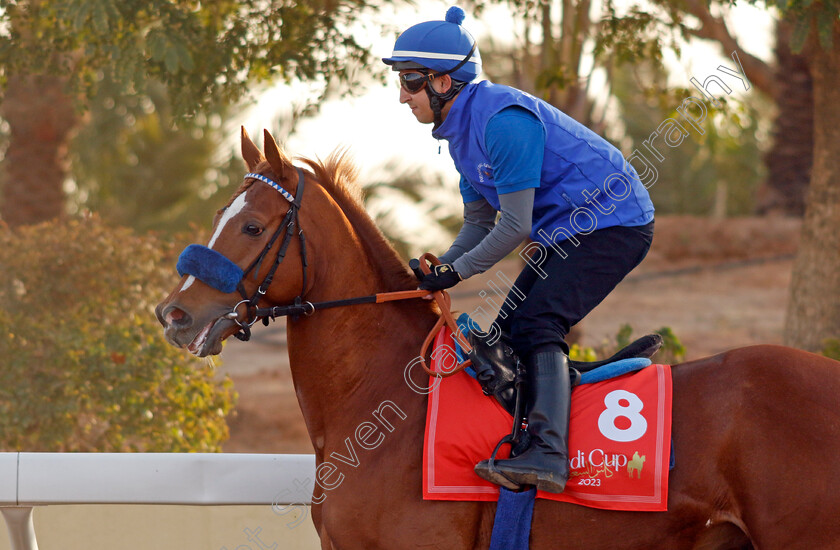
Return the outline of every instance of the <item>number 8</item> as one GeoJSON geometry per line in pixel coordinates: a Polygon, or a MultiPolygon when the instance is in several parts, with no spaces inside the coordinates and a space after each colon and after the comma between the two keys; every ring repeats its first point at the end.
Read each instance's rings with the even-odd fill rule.
{"type": "Polygon", "coordinates": [[[604,436],[613,441],[620,442],[627,442],[634,441],[642,437],[647,429],[647,420],[639,413],[643,408],[643,402],[636,394],[623,390],[615,390],[605,396],[604,403],[607,408],[600,415],[598,421],[598,428],[604,436]],[[622,430],[615,425],[615,420],[622,416],[630,420],[631,426],[622,430]],[[626,406],[620,406],[619,401],[623,399],[630,403],[626,406]]]}

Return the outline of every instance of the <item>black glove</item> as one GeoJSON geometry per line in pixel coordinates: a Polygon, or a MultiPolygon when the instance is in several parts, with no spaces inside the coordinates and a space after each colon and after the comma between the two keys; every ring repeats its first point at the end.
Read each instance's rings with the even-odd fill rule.
{"type": "Polygon", "coordinates": [[[425,290],[436,291],[446,289],[454,286],[462,280],[461,276],[455,270],[451,264],[442,264],[433,266],[433,271],[425,276],[418,288],[425,290]]]}

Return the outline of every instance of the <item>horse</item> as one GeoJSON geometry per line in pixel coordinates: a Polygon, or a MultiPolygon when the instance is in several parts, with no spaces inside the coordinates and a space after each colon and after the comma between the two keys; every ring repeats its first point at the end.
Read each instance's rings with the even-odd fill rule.
{"type": "MultiPolygon", "coordinates": [[[[268,307],[297,303],[297,314],[287,317],[288,351],[295,390],[315,454],[317,483],[313,495],[312,516],[323,550],[428,548],[453,550],[488,548],[496,503],[425,501],[421,495],[422,450],[427,397],[408,386],[407,375],[419,386],[428,380],[420,369],[407,374],[421,342],[441,314],[435,302],[419,299],[312,311],[308,303],[417,288],[417,281],[361,205],[355,167],[344,152],[334,152],[324,162],[302,159],[297,167],[266,130],[263,155],[242,128],[242,154],[250,174],[216,217],[209,247],[246,271],[239,282],[242,293],[214,288],[186,274],[155,310],[169,342],[200,357],[220,353],[223,339],[242,332],[256,313],[247,296],[255,296],[268,307]],[[265,252],[293,208],[301,236],[296,234],[265,252]],[[297,201],[285,200],[258,176],[277,183],[297,201]],[[272,280],[262,295],[255,289],[273,269],[272,280]],[[284,255],[280,264],[254,259],[284,255]]],[[[747,549],[840,548],[840,469],[835,458],[840,452],[840,363],[818,355],[780,346],[760,344],[673,366],[673,449],[677,465],[671,473],[666,512],[609,511],[540,499],[535,504],[530,540],[531,549],[747,549]]]]}

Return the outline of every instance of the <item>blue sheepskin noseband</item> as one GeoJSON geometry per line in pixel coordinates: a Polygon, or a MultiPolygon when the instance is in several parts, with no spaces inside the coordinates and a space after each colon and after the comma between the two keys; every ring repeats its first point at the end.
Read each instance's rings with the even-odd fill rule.
{"type": "Polygon", "coordinates": [[[224,293],[231,293],[235,291],[239,282],[243,276],[243,270],[233,262],[220,253],[205,246],[195,244],[191,244],[184,249],[177,262],[177,270],[180,276],[187,274],[191,275],[212,287],[224,293]]]}

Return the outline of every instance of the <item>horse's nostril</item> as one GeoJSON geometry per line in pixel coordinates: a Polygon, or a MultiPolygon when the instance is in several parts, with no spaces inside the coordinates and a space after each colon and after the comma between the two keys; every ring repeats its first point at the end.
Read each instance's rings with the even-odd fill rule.
{"type": "Polygon", "coordinates": [[[165,312],[165,320],[168,325],[187,326],[191,324],[192,322],[190,315],[180,308],[170,305],[165,312]]]}

